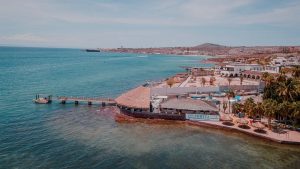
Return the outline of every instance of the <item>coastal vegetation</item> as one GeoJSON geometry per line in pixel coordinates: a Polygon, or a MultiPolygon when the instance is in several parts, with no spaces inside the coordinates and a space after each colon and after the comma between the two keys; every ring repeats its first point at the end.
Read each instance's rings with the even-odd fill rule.
{"type": "Polygon", "coordinates": [[[230,87],[232,80],[232,78],[228,77],[227,79],[229,87],[230,87]]]}
{"type": "Polygon", "coordinates": [[[263,79],[265,82],[265,86],[263,96],[263,101],[256,103],[252,98],[248,98],[243,104],[239,103],[233,105],[234,113],[242,111],[247,115],[255,120],[256,118],[267,117],[269,129],[271,125],[272,118],[283,124],[288,125],[299,126],[300,112],[300,67],[298,66],[293,68],[288,71],[282,71],[278,76],[274,76],[268,73],[263,73],[263,79]]]}
{"type": "Polygon", "coordinates": [[[201,81],[202,86],[205,86],[206,82],[206,79],[203,77],[202,76],[201,81]]]}
{"type": "Polygon", "coordinates": [[[216,78],[212,76],[211,78],[210,76],[210,85],[212,85],[213,86],[216,80],[216,78]]]}
{"type": "Polygon", "coordinates": [[[174,78],[169,78],[166,82],[169,87],[171,88],[176,82],[174,78]]]}

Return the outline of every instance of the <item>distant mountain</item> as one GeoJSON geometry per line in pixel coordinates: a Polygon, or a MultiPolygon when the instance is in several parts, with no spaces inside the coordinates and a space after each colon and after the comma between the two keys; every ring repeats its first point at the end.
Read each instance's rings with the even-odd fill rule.
{"type": "Polygon", "coordinates": [[[190,48],[190,51],[199,51],[197,52],[203,54],[208,55],[221,55],[226,54],[233,48],[231,47],[225,46],[217,44],[209,43],[206,43],[196,46],[190,48]]]}
{"type": "Polygon", "coordinates": [[[229,48],[229,47],[217,44],[209,43],[205,43],[194,47],[192,48],[199,49],[209,49],[209,48],[211,49],[215,48],[213,49],[220,48],[229,48]]]}

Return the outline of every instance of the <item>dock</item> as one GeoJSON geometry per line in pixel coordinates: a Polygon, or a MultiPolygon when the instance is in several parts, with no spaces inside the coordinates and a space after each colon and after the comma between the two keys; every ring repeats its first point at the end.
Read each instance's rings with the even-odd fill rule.
{"type": "Polygon", "coordinates": [[[90,97],[84,97],[62,96],[57,96],[57,100],[58,100],[62,103],[60,104],[65,104],[69,101],[70,102],[74,102],[75,105],[77,105],[81,103],[87,103],[88,105],[97,104],[101,104],[103,106],[107,106],[105,105],[111,106],[116,105],[116,103],[114,99],[106,98],[90,97]]]}

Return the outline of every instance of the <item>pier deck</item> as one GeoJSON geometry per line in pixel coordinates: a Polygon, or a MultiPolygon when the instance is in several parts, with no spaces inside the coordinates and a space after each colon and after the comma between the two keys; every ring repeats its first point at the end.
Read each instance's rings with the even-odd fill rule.
{"type": "Polygon", "coordinates": [[[75,104],[79,104],[80,102],[83,103],[88,103],[88,105],[93,105],[91,104],[96,103],[104,105],[115,105],[116,103],[114,99],[106,98],[89,97],[80,97],[64,96],[58,96],[57,99],[58,100],[63,104],[64,104],[68,101],[74,102],[75,104]]]}

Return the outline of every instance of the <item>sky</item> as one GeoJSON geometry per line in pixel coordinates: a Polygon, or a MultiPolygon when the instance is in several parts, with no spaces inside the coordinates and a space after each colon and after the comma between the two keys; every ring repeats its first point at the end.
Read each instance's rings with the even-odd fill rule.
{"type": "Polygon", "coordinates": [[[292,45],[300,45],[300,0],[147,0],[35,0],[0,0],[0,45],[19,46],[54,47],[93,48],[141,47],[195,46],[204,43],[213,43],[231,46],[292,45]]]}

